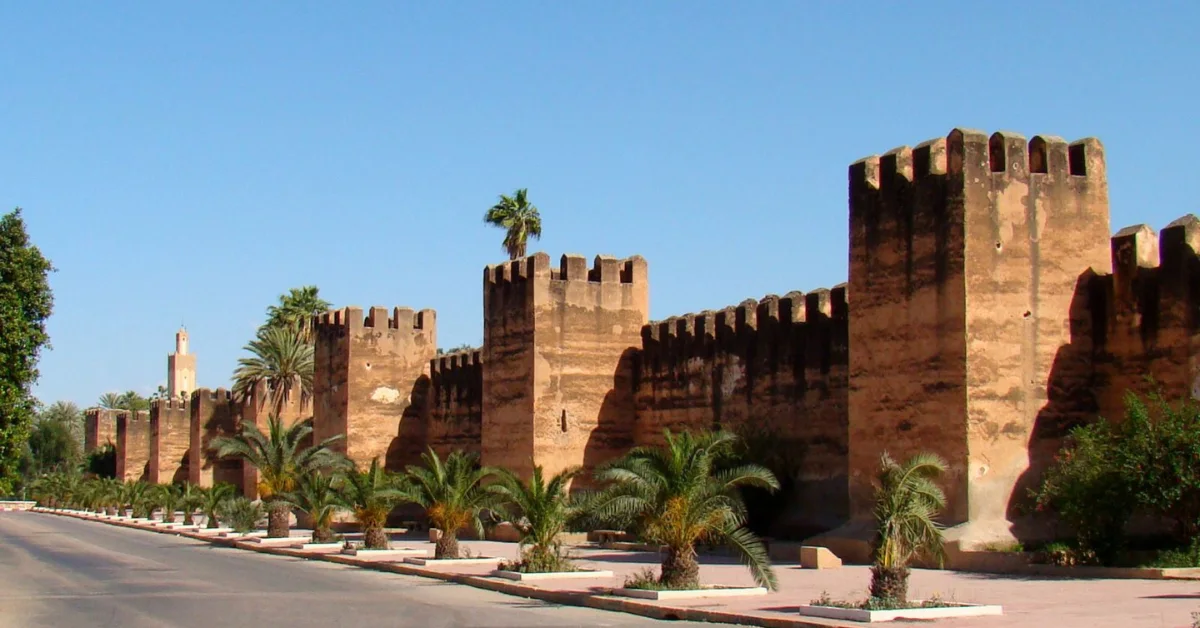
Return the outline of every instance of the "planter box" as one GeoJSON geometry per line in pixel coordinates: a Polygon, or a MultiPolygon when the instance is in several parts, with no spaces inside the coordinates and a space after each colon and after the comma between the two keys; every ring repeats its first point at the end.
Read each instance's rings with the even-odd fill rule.
{"type": "Polygon", "coordinates": [[[286,537],[272,538],[255,536],[255,537],[246,538],[245,541],[263,546],[277,547],[301,546],[311,537],[286,537]]]}
{"type": "Polygon", "coordinates": [[[767,595],[768,589],[761,587],[735,587],[715,586],[694,590],[649,590],[620,588],[613,591],[614,595],[641,599],[660,600],[694,599],[767,595]]]}
{"type": "Polygon", "coordinates": [[[240,533],[230,530],[219,534],[219,536],[226,538],[240,538],[245,539],[257,537],[266,537],[267,533],[266,531],[253,531],[245,533],[240,533]]]}
{"type": "Polygon", "coordinates": [[[497,557],[474,557],[472,558],[446,559],[422,558],[406,558],[405,562],[411,564],[422,566],[474,565],[496,563],[504,559],[497,557]]]}
{"type": "Polygon", "coordinates": [[[344,555],[352,556],[360,560],[372,560],[402,562],[406,560],[406,557],[416,557],[426,556],[429,551],[425,549],[403,548],[395,548],[393,549],[344,549],[340,551],[344,555]]]}
{"type": "Polygon", "coordinates": [[[929,608],[918,608],[891,610],[864,610],[822,606],[805,605],[799,606],[799,614],[805,616],[873,623],[898,620],[927,620],[963,617],[995,616],[1003,614],[1001,605],[978,605],[946,603],[945,606],[929,608]]]}
{"type": "Polygon", "coordinates": [[[632,542],[610,542],[601,544],[601,549],[625,551],[646,552],[662,552],[666,550],[666,546],[632,542]]]}
{"type": "Polygon", "coordinates": [[[306,551],[323,552],[338,552],[342,550],[344,546],[344,544],[340,542],[326,543],[316,543],[306,542],[299,548],[306,551]]]}
{"type": "Polygon", "coordinates": [[[208,536],[219,536],[224,534],[233,532],[232,528],[226,527],[220,527],[216,528],[201,528],[197,530],[197,534],[208,536]]]}
{"type": "Polygon", "coordinates": [[[525,573],[521,572],[499,570],[495,570],[490,574],[493,576],[518,581],[535,581],[540,580],[563,579],[604,578],[611,578],[615,576],[612,571],[584,570],[568,572],[525,573]]]}

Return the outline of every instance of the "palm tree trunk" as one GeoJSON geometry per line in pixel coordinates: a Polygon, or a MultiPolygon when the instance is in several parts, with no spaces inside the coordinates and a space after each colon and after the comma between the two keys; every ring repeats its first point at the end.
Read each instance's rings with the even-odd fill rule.
{"type": "Polygon", "coordinates": [[[215,511],[206,513],[206,528],[213,529],[219,527],[219,523],[218,518],[215,514],[215,511]]]}
{"type": "Polygon", "coordinates": [[[896,568],[888,568],[876,565],[871,568],[872,579],[870,586],[870,596],[884,600],[901,607],[907,604],[907,583],[910,571],[906,567],[896,568]]]}
{"type": "Polygon", "coordinates": [[[661,568],[662,571],[659,582],[671,589],[686,590],[699,588],[699,567],[696,557],[696,553],[692,545],[680,548],[669,547],[663,560],[661,568]]]}
{"type": "Polygon", "coordinates": [[[364,540],[366,549],[387,549],[389,545],[389,541],[387,536],[381,527],[371,525],[364,529],[364,540]]]}
{"type": "Polygon", "coordinates": [[[185,508],[182,523],[185,525],[194,525],[194,514],[192,510],[188,508],[185,508]]]}
{"type": "Polygon", "coordinates": [[[328,543],[333,542],[334,536],[331,530],[325,526],[314,526],[312,541],[314,543],[328,543]]]}
{"type": "Polygon", "coordinates": [[[268,507],[268,525],[267,538],[285,538],[289,536],[290,532],[290,524],[289,520],[291,512],[291,508],[287,503],[280,501],[272,501],[268,507]]]}
{"type": "Polygon", "coordinates": [[[455,559],[459,558],[459,544],[455,534],[449,533],[444,531],[435,544],[435,559],[455,559]]]}

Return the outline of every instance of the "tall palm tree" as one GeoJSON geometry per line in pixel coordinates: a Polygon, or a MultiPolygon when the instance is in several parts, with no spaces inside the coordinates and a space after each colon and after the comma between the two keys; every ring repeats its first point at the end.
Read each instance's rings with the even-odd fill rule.
{"type": "Polygon", "coordinates": [[[124,408],[121,394],[114,392],[109,392],[102,394],[98,401],[98,405],[100,408],[113,410],[124,408]]]}
{"type": "Polygon", "coordinates": [[[946,471],[947,465],[940,457],[927,453],[916,454],[903,464],[899,464],[885,452],[881,457],[881,464],[877,479],[874,513],[876,529],[872,545],[872,559],[870,596],[902,606],[907,603],[908,564],[923,553],[940,561],[944,560],[942,527],[934,520],[947,503],[944,493],[934,479],[946,471]]]}
{"type": "Polygon", "coordinates": [[[319,297],[319,287],[310,285],[290,289],[288,293],[280,296],[278,304],[270,306],[267,311],[268,319],[264,327],[285,328],[297,331],[303,340],[308,343],[313,342],[312,318],[331,309],[331,303],[319,297]]]}
{"type": "Polygon", "coordinates": [[[522,188],[515,191],[512,196],[501,195],[498,202],[486,211],[484,219],[488,224],[504,229],[506,233],[503,242],[503,248],[512,260],[525,257],[528,238],[540,239],[542,225],[539,210],[527,200],[527,189],[522,188]]]}
{"type": "Polygon", "coordinates": [[[301,474],[297,477],[295,489],[282,495],[290,504],[308,514],[312,520],[313,532],[311,539],[312,543],[327,543],[333,541],[334,536],[331,530],[332,517],[340,510],[339,497],[335,487],[340,480],[339,475],[310,470],[301,474]]]}
{"type": "Polygon", "coordinates": [[[223,503],[234,495],[235,489],[233,485],[226,483],[218,483],[202,490],[203,501],[200,507],[206,518],[206,528],[213,529],[220,527],[218,512],[221,508],[223,503]]]}
{"type": "Polygon", "coordinates": [[[496,473],[495,469],[488,467],[479,467],[477,455],[460,451],[453,452],[443,461],[431,447],[421,456],[425,466],[410,465],[406,469],[410,481],[405,488],[407,499],[425,508],[431,524],[442,532],[435,546],[435,558],[459,558],[459,548],[457,536],[460,529],[472,524],[479,537],[483,538],[483,528],[480,516],[482,510],[491,506],[498,501],[495,494],[486,489],[484,483],[496,473]]]}
{"type": "Polygon", "coordinates": [[[378,458],[374,458],[369,469],[364,472],[354,472],[347,475],[339,493],[339,503],[352,511],[363,529],[365,548],[370,549],[387,549],[388,539],[384,532],[387,516],[396,505],[405,499],[407,494],[396,488],[400,480],[378,465],[378,458]]]}
{"type": "Polygon", "coordinates": [[[536,465],[528,482],[523,481],[512,471],[503,469],[498,472],[498,482],[489,486],[489,490],[499,496],[501,509],[521,534],[521,558],[524,570],[532,572],[564,571],[566,567],[558,537],[569,525],[587,514],[587,499],[580,494],[572,495],[569,491],[571,481],[583,472],[580,467],[568,468],[551,477],[548,482],[544,479],[542,466],[536,465]]]}
{"type": "Polygon", "coordinates": [[[265,434],[254,423],[244,423],[236,436],[223,436],[213,439],[211,446],[218,457],[234,457],[242,459],[259,471],[258,494],[268,507],[268,538],[287,537],[289,533],[290,504],[281,496],[295,489],[298,476],[307,471],[344,468],[348,462],[344,456],[330,449],[330,445],[345,436],[338,434],[310,447],[302,448],[302,444],[312,431],[311,420],[285,427],[278,415],[268,417],[268,430],[265,434]]]}
{"type": "Polygon", "coordinates": [[[720,469],[714,464],[727,456],[738,437],[727,431],[673,434],[667,429],[664,447],[640,447],[598,469],[594,477],[608,485],[594,504],[601,516],[634,518],[639,524],[647,541],[666,545],[659,582],[670,589],[693,589],[699,587],[699,568],[695,546],[698,541],[722,542],[735,550],[758,584],[772,590],[777,589],[776,579],[763,545],[744,525],[746,512],[739,488],[750,486],[776,491],[780,485],[772,472],[754,463],[720,469]]]}
{"type": "Polygon", "coordinates": [[[259,330],[258,337],[244,347],[252,356],[239,359],[239,365],[234,373],[234,392],[242,398],[247,398],[252,390],[260,383],[265,383],[274,400],[274,414],[281,414],[285,399],[299,393],[302,406],[306,404],[312,393],[314,365],[314,346],[304,341],[298,330],[282,327],[265,327],[259,330]]]}

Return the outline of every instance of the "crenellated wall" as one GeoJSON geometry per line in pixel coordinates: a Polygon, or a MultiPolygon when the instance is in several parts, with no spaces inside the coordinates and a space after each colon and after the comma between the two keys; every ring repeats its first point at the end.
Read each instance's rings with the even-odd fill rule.
{"type": "Polygon", "coordinates": [[[483,375],[482,352],[473,350],[439,356],[430,362],[430,380],[431,388],[425,443],[443,457],[456,450],[479,453],[481,444],[483,375]]]}
{"type": "Polygon", "coordinates": [[[788,498],[795,504],[805,504],[786,525],[809,529],[828,529],[846,518],[847,430],[847,337],[848,305],[845,285],[833,289],[766,297],[760,301],[748,300],[734,307],[668,318],[644,326],[636,373],[637,417],[635,440],[637,445],[662,445],[664,429],[678,431],[722,428],[741,433],[748,439],[768,439],[790,457],[797,489],[788,498]]]}
{"type": "Polygon", "coordinates": [[[221,435],[235,435],[240,427],[240,405],[234,399],[231,391],[221,388],[214,390],[203,388],[193,391],[190,402],[188,482],[209,488],[215,483],[228,483],[237,486],[240,491],[243,487],[243,470],[240,460],[217,459],[211,448],[212,440],[221,435]]]}
{"type": "Polygon", "coordinates": [[[150,450],[149,413],[145,411],[119,411],[116,417],[116,478],[128,481],[147,480],[150,450]]]}
{"type": "Polygon", "coordinates": [[[119,411],[100,408],[90,408],[85,411],[84,452],[86,454],[107,444],[116,445],[116,416],[119,411]]]}
{"type": "Polygon", "coordinates": [[[149,452],[147,472],[147,481],[153,483],[180,483],[187,480],[190,449],[190,404],[180,399],[160,399],[152,401],[149,413],[149,452]]]}

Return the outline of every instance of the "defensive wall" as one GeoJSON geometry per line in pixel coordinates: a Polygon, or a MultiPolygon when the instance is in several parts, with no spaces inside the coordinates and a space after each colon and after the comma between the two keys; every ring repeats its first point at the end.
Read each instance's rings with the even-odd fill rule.
{"type": "Polygon", "coordinates": [[[116,445],[116,417],[117,411],[103,408],[90,408],[85,411],[84,432],[84,454],[89,453],[108,444],[116,445]]]}
{"type": "Polygon", "coordinates": [[[116,413],[116,478],[128,481],[147,480],[150,450],[149,412],[144,411],[122,411],[116,413]]]}
{"type": "Polygon", "coordinates": [[[477,350],[441,355],[433,359],[430,364],[430,382],[429,413],[425,438],[426,444],[443,457],[456,450],[480,454],[482,419],[482,353],[477,350]]]}
{"type": "Polygon", "coordinates": [[[149,416],[149,446],[147,480],[152,483],[177,483],[187,480],[190,448],[190,404],[180,399],[160,399],[151,401],[149,416]]]}

